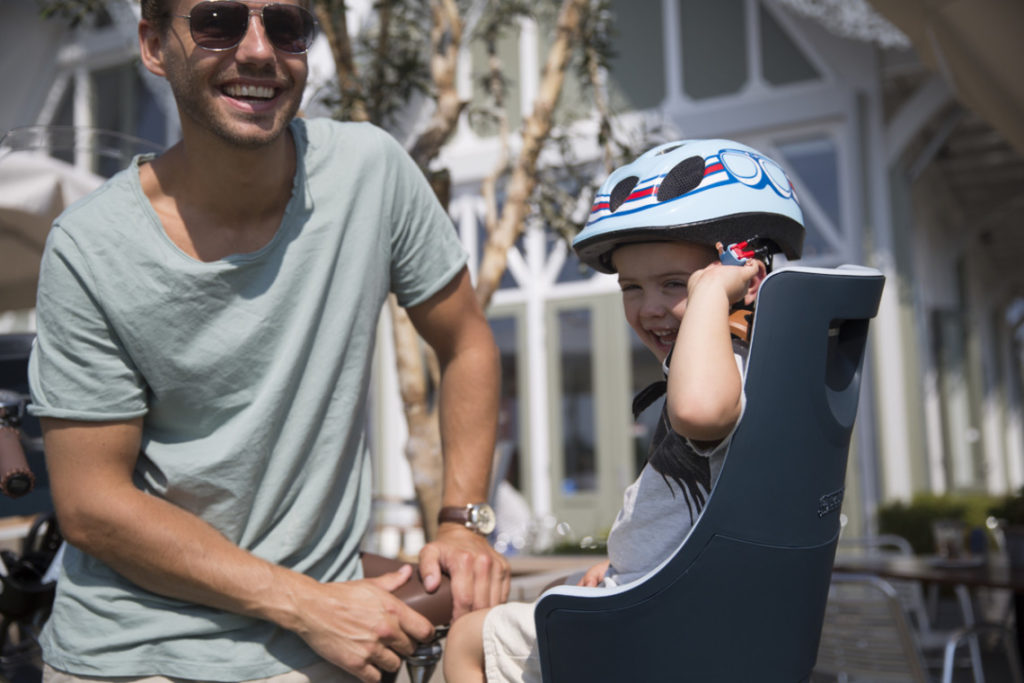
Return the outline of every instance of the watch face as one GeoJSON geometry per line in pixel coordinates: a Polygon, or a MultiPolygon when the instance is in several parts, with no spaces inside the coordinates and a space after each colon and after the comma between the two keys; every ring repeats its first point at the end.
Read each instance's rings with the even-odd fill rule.
{"type": "Polygon", "coordinates": [[[480,533],[484,535],[489,535],[494,529],[496,525],[495,513],[492,507],[485,503],[472,506],[470,510],[470,524],[480,533]]]}

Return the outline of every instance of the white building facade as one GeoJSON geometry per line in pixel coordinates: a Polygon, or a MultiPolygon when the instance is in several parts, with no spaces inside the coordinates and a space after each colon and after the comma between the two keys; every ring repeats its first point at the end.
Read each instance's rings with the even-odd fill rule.
{"type": "MultiPolygon", "coordinates": [[[[907,50],[881,48],[877,41],[844,37],[789,6],[801,3],[761,0],[615,0],[618,56],[606,78],[624,122],[660,127],[662,138],[728,137],[754,146],[783,164],[797,188],[808,227],[803,263],[820,267],[859,262],[881,269],[888,282],[872,335],[858,424],[849,462],[845,512],[858,532],[870,532],[879,502],[910,499],[916,492],[979,491],[1002,493],[1024,485],[1024,438],[1022,434],[1019,325],[1024,316],[1016,291],[1006,288],[957,198],[946,191],[934,163],[964,116],[944,78],[924,71],[907,50]]],[[[629,411],[633,393],[658,377],[659,368],[627,328],[614,278],[582,270],[563,241],[534,221],[509,255],[508,270],[488,312],[503,357],[502,415],[496,461],[517,494],[503,499],[508,509],[526,509],[538,528],[511,525],[502,547],[529,549],[536,533],[577,543],[605,533],[643,458],[655,408],[635,426],[629,411]]],[[[0,130],[33,124],[104,127],[167,145],[178,137],[176,114],[166,89],[139,70],[134,39],[137,7],[113,1],[107,14],[74,30],[39,18],[33,0],[7,0],[0,8],[0,77],[7,95],[0,104],[0,130]]],[[[417,531],[387,317],[381,323],[373,427],[384,549],[416,551],[417,531]]],[[[481,185],[499,144],[464,121],[440,158],[454,182],[450,207],[475,273],[484,240],[481,185]]],[[[502,46],[514,69],[513,124],[531,109],[547,34],[529,19],[502,46]]],[[[474,52],[464,51],[459,86],[466,99],[473,98],[474,52]]],[[[8,329],[31,326],[30,314],[7,312],[0,321],[8,329]]],[[[993,230],[1016,230],[1013,212],[987,218],[993,230]]],[[[329,76],[329,60],[319,44],[313,55],[314,73],[329,76]]],[[[573,116],[581,132],[595,123],[586,109],[573,116]]],[[[569,82],[561,108],[579,105],[569,82]]],[[[576,153],[585,161],[599,155],[584,145],[576,153]]]]}

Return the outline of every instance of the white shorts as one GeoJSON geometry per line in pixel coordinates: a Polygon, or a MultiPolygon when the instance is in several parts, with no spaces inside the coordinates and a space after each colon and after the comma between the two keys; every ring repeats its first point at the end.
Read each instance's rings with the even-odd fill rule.
{"type": "Polygon", "coordinates": [[[485,672],[488,683],[541,683],[541,672],[534,616],[535,603],[511,602],[492,608],[485,617],[483,629],[483,645],[485,656],[485,672]]]}
{"type": "MultiPolygon", "coordinates": [[[[339,676],[348,676],[344,672],[326,662],[320,662],[313,665],[294,671],[266,678],[256,679],[248,683],[334,683],[340,680],[357,680],[354,678],[348,678],[340,679],[339,676]]],[[[191,679],[170,678],[162,676],[130,677],[109,677],[77,676],[56,670],[44,663],[43,683],[193,683],[191,679]]]]}

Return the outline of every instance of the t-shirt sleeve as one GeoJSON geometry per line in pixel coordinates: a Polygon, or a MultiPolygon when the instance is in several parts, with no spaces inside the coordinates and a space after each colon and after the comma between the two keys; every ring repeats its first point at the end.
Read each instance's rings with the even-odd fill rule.
{"type": "Polygon", "coordinates": [[[42,261],[37,299],[37,336],[29,362],[29,380],[32,399],[30,410],[36,416],[93,421],[130,419],[145,414],[147,407],[145,383],[123,348],[105,315],[94,291],[94,276],[74,240],[58,224],[50,233],[42,261]]]}
{"type": "Polygon", "coordinates": [[[386,161],[389,167],[392,220],[391,247],[391,291],[395,293],[400,304],[407,307],[422,303],[449,283],[464,266],[468,257],[459,239],[457,230],[421,171],[396,141],[388,135],[384,145],[386,161]]]}

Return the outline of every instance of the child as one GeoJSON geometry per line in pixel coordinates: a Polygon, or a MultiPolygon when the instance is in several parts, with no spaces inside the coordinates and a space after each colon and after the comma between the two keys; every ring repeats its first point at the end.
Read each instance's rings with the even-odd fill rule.
{"type": "MultiPolygon", "coordinates": [[[[667,400],[640,477],[625,491],[623,505],[608,536],[609,559],[587,570],[578,584],[591,587],[621,585],[640,579],[674,552],[696,522],[721,469],[729,440],[744,408],[743,379],[747,347],[743,328],[733,337],[730,314],[738,311],[745,328],[760,285],[769,270],[773,252],[799,259],[804,235],[802,215],[789,179],[777,164],[749,147],[727,140],[694,140],[663,144],[612,173],[597,196],[589,222],[573,242],[579,258],[599,271],[618,274],[627,322],[663,366],[666,382],[643,391],[633,403],[636,415],[664,392],[667,400]]],[[[455,623],[449,633],[444,669],[448,683],[516,681],[541,681],[532,603],[511,603],[469,614],[455,623]]]]}

